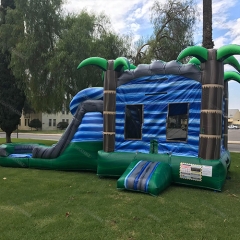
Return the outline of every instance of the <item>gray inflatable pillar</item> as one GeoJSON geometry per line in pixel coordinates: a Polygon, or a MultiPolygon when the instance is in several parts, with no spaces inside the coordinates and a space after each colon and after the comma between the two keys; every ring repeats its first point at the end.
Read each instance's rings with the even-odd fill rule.
{"type": "Polygon", "coordinates": [[[203,159],[219,159],[220,157],[221,142],[222,128],[222,104],[223,100],[224,78],[224,70],[223,63],[216,60],[216,49],[209,49],[208,52],[208,61],[201,64],[201,69],[203,70],[202,83],[202,101],[200,121],[199,150],[199,157],[203,159]]]}
{"type": "Polygon", "coordinates": [[[106,152],[114,152],[115,146],[115,130],[116,108],[116,92],[117,78],[116,74],[117,74],[114,70],[114,61],[109,59],[108,64],[108,68],[105,74],[104,85],[104,99],[103,120],[104,127],[103,132],[103,150],[106,152]]]}

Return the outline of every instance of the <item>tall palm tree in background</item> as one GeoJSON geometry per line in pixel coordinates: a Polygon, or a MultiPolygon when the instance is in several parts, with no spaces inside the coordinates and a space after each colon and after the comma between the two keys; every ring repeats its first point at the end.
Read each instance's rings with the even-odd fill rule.
{"type": "Polygon", "coordinates": [[[212,39],[212,0],[203,0],[203,37],[202,46],[206,48],[207,49],[211,49],[214,47],[214,43],[212,39]]]}

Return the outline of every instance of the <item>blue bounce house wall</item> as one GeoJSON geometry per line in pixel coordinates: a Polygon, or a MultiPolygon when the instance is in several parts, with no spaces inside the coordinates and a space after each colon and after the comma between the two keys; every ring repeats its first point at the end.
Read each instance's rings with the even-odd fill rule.
{"type": "Polygon", "coordinates": [[[158,144],[158,153],[171,153],[175,155],[184,156],[198,157],[199,142],[200,124],[201,99],[202,91],[202,86],[200,82],[178,75],[153,75],[139,78],[119,86],[116,92],[116,127],[115,150],[117,152],[136,152],[149,153],[151,146],[151,140],[156,140],[158,144]],[[188,117],[187,138],[185,142],[175,141],[167,141],[166,136],[168,109],[170,103],[188,103],[189,108],[188,117]],[[125,122],[125,111],[126,105],[135,105],[138,104],[143,104],[143,110],[142,137],[140,140],[125,140],[124,134],[125,122]]]}

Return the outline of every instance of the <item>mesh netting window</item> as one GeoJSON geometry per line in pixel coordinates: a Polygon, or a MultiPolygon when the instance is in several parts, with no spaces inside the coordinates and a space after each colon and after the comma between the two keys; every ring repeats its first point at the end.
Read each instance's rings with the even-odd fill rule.
{"type": "Polygon", "coordinates": [[[185,142],[187,141],[188,127],[188,123],[189,103],[172,103],[168,105],[168,111],[167,124],[166,137],[168,141],[176,141],[185,142]]]}
{"type": "Polygon", "coordinates": [[[138,140],[142,139],[142,132],[143,114],[143,105],[139,105],[139,104],[137,105],[126,105],[125,108],[125,123],[124,130],[125,139],[128,140],[138,140]]]}

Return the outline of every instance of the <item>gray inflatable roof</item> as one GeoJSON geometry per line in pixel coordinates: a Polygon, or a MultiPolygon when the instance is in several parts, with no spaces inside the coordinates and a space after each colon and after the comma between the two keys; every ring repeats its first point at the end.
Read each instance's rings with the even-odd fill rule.
{"type": "Polygon", "coordinates": [[[135,79],[146,76],[161,75],[178,75],[195,80],[201,82],[201,72],[196,65],[192,64],[181,64],[180,62],[174,61],[167,62],[159,61],[154,61],[153,63],[149,64],[142,64],[138,65],[136,69],[128,71],[123,72],[121,76],[118,79],[118,86],[119,86],[132,80],[135,79]]]}

